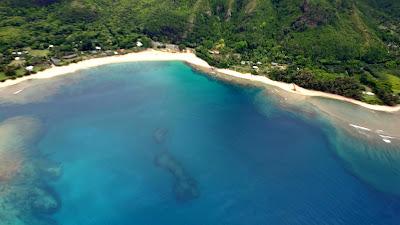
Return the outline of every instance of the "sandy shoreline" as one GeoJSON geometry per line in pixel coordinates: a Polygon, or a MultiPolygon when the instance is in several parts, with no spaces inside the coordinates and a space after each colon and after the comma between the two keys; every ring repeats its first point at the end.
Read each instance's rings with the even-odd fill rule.
{"type": "Polygon", "coordinates": [[[192,53],[174,53],[158,51],[151,49],[137,53],[131,53],[124,55],[119,55],[99,58],[95,58],[59,67],[53,67],[35,74],[0,83],[0,88],[11,86],[26,80],[35,79],[43,79],[76,72],[76,71],[95,67],[108,64],[129,62],[150,61],[184,61],[196,67],[200,67],[207,72],[215,72],[236,78],[244,79],[253,82],[258,82],[269,85],[274,86],[289,92],[307,96],[321,97],[339,100],[355,104],[372,110],[390,112],[400,111],[400,105],[392,107],[391,106],[373,105],[356,100],[333,94],[317,91],[305,89],[297,86],[295,92],[293,89],[294,85],[282,82],[274,81],[264,76],[245,74],[227,69],[217,69],[210,66],[209,64],[192,53]]]}

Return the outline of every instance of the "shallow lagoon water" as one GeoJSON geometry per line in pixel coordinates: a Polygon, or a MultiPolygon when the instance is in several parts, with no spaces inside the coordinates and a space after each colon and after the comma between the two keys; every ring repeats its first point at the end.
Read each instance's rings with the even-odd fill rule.
{"type": "MultiPolygon", "coordinates": [[[[154,224],[195,225],[212,225],[216,224],[245,225],[274,224],[278,225],[311,224],[371,224],[394,225],[400,224],[400,196],[396,190],[400,181],[400,165],[399,148],[397,141],[388,145],[350,135],[324,116],[304,114],[301,110],[291,110],[281,106],[276,98],[259,88],[242,87],[221,82],[199,73],[180,62],[148,62],[109,65],[73,74],[80,81],[59,87],[56,92],[38,101],[0,105],[0,118],[4,120],[18,116],[33,118],[41,122],[41,135],[31,144],[38,154],[27,154],[25,160],[43,158],[59,165],[62,171],[56,179],[41,179],[40,185],[48,188],[60,204],[56,211],[30,213],[21,224],[102,225],[154,224]]],[[[70,78],[57,78],[56,83],[70,78]]],[[[12,181],[0,181],[1,186],[12,181]]]]}

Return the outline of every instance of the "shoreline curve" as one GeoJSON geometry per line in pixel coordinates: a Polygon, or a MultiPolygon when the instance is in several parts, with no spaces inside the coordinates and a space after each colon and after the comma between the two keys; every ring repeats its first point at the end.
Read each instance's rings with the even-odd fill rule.
{"type": "Polygon", "coordinates": [[[288,92],[311,97],[320,97],[338,100],[354,104],[372,110],[386,112],[395,112],[400,111],[400,105],[395,106],[377,105],[373,105],[353,99],[338,95],[324,92],[306,89],[293,84],[272,80],[265,76],[255,75],[248,73],[242,73],[228,69],[220,69],[212,67],[205,61],[201,59],[191,52],[168,52],[151,49],[148,49],[144,51],[136,53],[130,53],[123,55],[119,55],[104,57],[94,58],[63,66],[50,68],[32,75],[10,80],[0,83],[0,88],[11,86],[27,80],[36,79],[45,79],[76,72],[80,70],[88,69],[104,65],[110,64],[130,62],[161,61],[184,61],[192,66],[201,68],[201,70],[207,73],[217,73],[235,78],[243,79],[253,82],[257,82],[277,87],[288,92]]]}

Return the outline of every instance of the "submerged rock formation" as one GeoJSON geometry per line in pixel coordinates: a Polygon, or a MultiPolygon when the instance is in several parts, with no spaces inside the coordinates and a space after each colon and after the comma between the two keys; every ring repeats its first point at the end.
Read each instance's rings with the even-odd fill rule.
{"type": "MultiPolygon", "coordinates": [[[[169,152],[166,150],[162,150],[157,153],[155,157],[154,162],[157,166],[163,168],[173,176],[174,180],[173,188],[175,196],[178,201],[189,201],[194,199],[199,196],[199,191],[197,186],[197,182],[192,177],[184,168],[182,164],[169,152]]],[[[157,144],[161,144],[165,143],[168,133],[168,128],[159,128],[154,131],[153,136],[154,140],[157,144]]]]}
{"type": "Polygon", "coordinates": [[[182,165],[167,151],[160,152],[155,158],[155,164],[169,172],[174,178],[174,191],[177,201],[189,201],[199,197],[200,194],[197,186],[197,182],[188,174],[182,165]]]}
{"type": "Polygon", "coordinates": [[[166,137],[168,133],[168,129],[164,128],[158,128],[158,130],[157,128],[153,134],[153,137],[156,143],[161,144],[165,142],[166,137]]]}

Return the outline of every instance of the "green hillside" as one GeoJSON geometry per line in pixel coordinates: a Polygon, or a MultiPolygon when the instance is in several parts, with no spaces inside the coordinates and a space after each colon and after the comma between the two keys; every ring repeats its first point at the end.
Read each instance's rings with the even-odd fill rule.
{"type": "MultiPolygon", "coordinates": [[[[400,77],[400,2],[395,0],[229,0],[51,0],[4,0],[0,6],[0,80],[25,75],[24,65],[36,65],[40,69],[49,65],[48,60],[52,57],[62,58],[64,56],[78,53],[78,60],[90,56],[97,45],[103,50],[134,49],[137,40],[142,41],[146,47],[150,47],[150,40],[178,44],[197,49],[196,53],[212,65],[261,74],[277,80],[296,83],[304,87],[335,93],[373,103],[381,103],[392,105],[399,103],[398,81],[400,77]],[[27,51],[20,62],[15,62],[15,55],[18,51],[22,52],[27,51]],[[39,50],[47,50],[50,44],[55,46],[44,54],[33,54],[39,50]],[[376,96],[366,95],[364,91],[374,92],[376,96]],[[254,70],[255,65],[259,68],[254,70]]],[[[61,62],[68,63],[68,59],[61,62]]]]}

